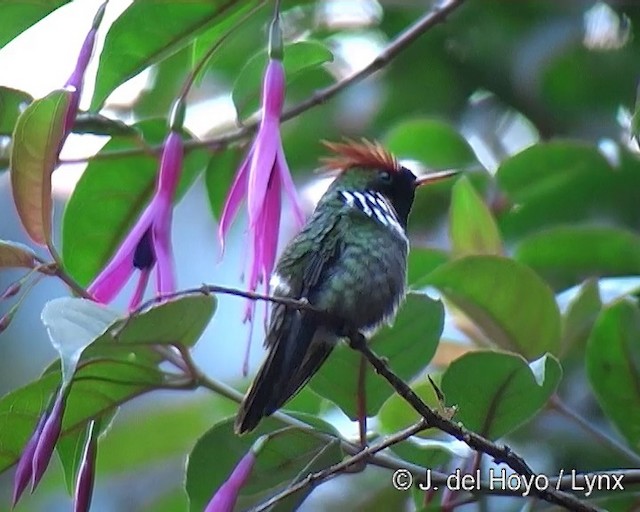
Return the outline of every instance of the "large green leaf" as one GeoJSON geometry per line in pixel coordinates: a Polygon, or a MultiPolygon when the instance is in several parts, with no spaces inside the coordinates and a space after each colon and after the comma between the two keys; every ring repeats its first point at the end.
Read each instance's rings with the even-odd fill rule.
{"type": "Polygon", "coordinates": [[[590,334],[591,330],[602,307],[602,302],[600,297],[599,286],[596,280],[590,279],[584,283],[574,298],[568,305],[567,309],[562,318],[562,353],[565,353],[574,346],[586,340],[590,334]]]}
{"type": "MultiPolygon", "coordinates": [[[[268,61],[267,50],[262,50],[249,60],[240,72],[235,82],[232,96],[240,117],[244,118],[258,107],[258,102],[260,95],[262,76],[268,61]]],[[[285,45],[283,62],[287,83],[291,83],[300,74],[319,67],[323,64],[333,60],[333,56],[329,49],[322,43],[318,41],[302,41],[285,45]]]]}
{"type": "MultiPolygon", "coordinates": [[[[195,343],[210,320],[215,307],[215,298],[201,295],[184,297],[162,303],[136,316],[116,321],[84,349],[70,388],[63,421],[64,435],[77,435],[77,430],[89,419],[111,414],[117,406],[141,394],[170,385],[167,375],[158,367],[165,357],[154,349],[157,344],[179,344],[189,347],[195,343]]],[[[34,428],[37,420],[44,411],[51,395],[61,383],[60,365],[56,363],[50,367],[40,379],[8,394],[0,400],[0,471],[7,469],[15,462],[34,428]]],[[[78,302],[83,299],[67,299],[78,302]]]]}
{"type": "Polygon", "coordinates": [[[56,9],[70,1],[71,0],[54,0],[27,2],[23,0],[3,0],[1,9],[2,17],[3,29],[0,33],[0,48],[27,29],[56,9]]]}
{"type": "MultiPolygon", "coordinates": [[[[423,294],[410,293],[400,310],[392,327],[384,327],[371,339],[370,346],[378,355],[387,359],[393,371],[403,379],[410,379],[427,366],[434,354],[442,331],[444,320],[444,312],[442,304],[423,294]]],[[[310,387],[317,393],[335,403],[352,419],[357,419],[357,393],[360,361],[362,356],[341,342],[336,347],[325,364],[310,382],[310,387]]],[[[366,411],[369,416],[375,415],[386,399],[393,394],[393,390],[386,381],[376,374],[367,362],[365,377],[366,411]]]]}
{"type": "Polygon", "coordinates": [[[640,452],[640,343],[640,311],[636,303],[626,300],[620,300],[602,311],[595,324],[587,344],[586,357],[586,367],[589,380],[600,405],[606,414],[616,426],[635,450],[640,452]]]}
{"type": "Polygon", "coordinates": [[[37,263],[35,255],[31,249],[19,243],[10,241],[0,240],[0,268],[34,268],[37,263]]]}
{"type": "Polygon", "coordinates": [[[518,352],[529,358],[538,357],[546,352],[557,353],[559,349],[561,332],[560,314],[552,290],[531,269],[510,259],[492,256],[469,256],[440,266],[420,284],[435,286],[457,307],[461,310],[495,343],[500,347],[518,352]]]}
{"type": "MultiPolygon", "coordinates": [[[[86,286],[106,263],[128,231],[133,225],[153,194],[160,158],[144,153],[113,159],[100,157],[112,151],[140,148],[139,143],[127,136],[112,138],[89,164],[78,183],[65,209],[62,234],[63,246],[63,259],[67,270],[80,283],[86,286]]],[[[206,165],[207,154],[204,150],[190,151],[185,157],[182,174],[176,195],[178,201],[206,165]]],[[[143,135],[147,144],[161,144],[166,134],[167,129],[165,120],[154,119],[144,121],[134,125],[143,135]]]]}
{"type": "Polygon", "coordinates": [[[524,239],[516,251],[515,258],[534,269],[558,288],[564,288],[589,277],[632,275],[640,274],[640,236],[630,231],[613,227],[569,226],[559,226],[530,236],[524,239]]]}
{"type": "Polygon", "coordinates": [[[417,283],[419,284],[424,278],[439,266],[445,263],[449,260],[449,254],[442,250],[433,249],[421,247],[412,247],[409,253],[408,260],[408,272],[407,281],[409,286],[412,287],[417,283]]]}
{"type": "MultiPolygon", "coordinates": [[[[286,429],[272,436],[260,451],[248,482],[241,490],[238,506],[245,510],[255,505],[261,500],[281,490],[292,481],[309,473],[340,461],[342,457],[341,451],[338,443],[328,443],[305,431],[290,427],[273,418],[266,418],[255,431],[240,438],[233,433],[233,417],[215,425],[199,439],[189,456],[187,465],[186,488],[190,502],[190,512],[201,512],[220,486],[230,475],[236,465],[260,436],[281,429],[286,429]]],[[[298,493],[292,500],[298,501],[305,496],[298,493]]],[[[288,511],[296,508],[294,504],[290,504],[288,511]]]]}
{"type": "Polygon", "coordinates": [[[637,191],[640,187],[640,163],[636,157],[621,152],[619,166],[613,169],[596,147],[574,141],[555,141],[535,145],[504,161],[498,170],[496,175],[499,185],[514,206],[499,218],[500,230],[506,238],[515,238],[557,225],[588,222],[601,223],[605,219],[610,223],[615,223],[635,229],[637,225],[637,191]]]}
{"type": "Polygon", "coordinates": [[[385,145],[400,158],[408,158],[418,160],[424,164],[434,168],[464,168],[478,163],[471,148],[464,138],[449,124],[438,120],[426,118],[420,118],[401,122],[392,128],[385,137],[385,145]]]}
{"type": "Polygon", "coordinates": [[[11,178],[13,197],[21,222],[32,240],[42,245],[47,244],[51,236],[51,218],[52,210],[51,187],[51,175],[58,162],[58,157],[64,137],[64,122],[71,96],[71,92],[58,90],[30,104],[18,119],[13,135],[13,143],[11,155],[11,178]]]}
{"type": "MultiPolygon", "coordinates": [[[[148,346],[134,351],[114,351],[108,356],[80,364],[68,396],[63,423],[63,436],[72,433],[89,419],[108,413],[121,404],[139,395],[162,386],[166,377],[157,367],[157,360],[148,346]]],[[[53,370],[45,374],[42,378],[8,394],[0,400],[0,471],[6,470],[16,462],[24,446],[31,435],[39,417],[45,412],[49,398],[59,385],[61,378],[59,370],[53,370]]]]}
{"type": "Polygon", "coordinates": [[[453,187],[450,211],[450,235],[453,254],[457,257],[475,254],[501,255],[503,251],[501,238],[498,228],[491,212],[482,198],[476,191],[468,179],[464,176],[457,180],[453,187]]]}
{"type": "Polygon", "coordinates": [[[98,110],[112,91],[127,80],[153,64],[183,48],[204,30],[223,20],[243,3],[236,0],[213,0],[205,2],[186,2],[178,0],[138,0],[130,5],[126,10],[114,23],[108,32],[100,59],[96,84],[91,106],[91,110],[98,110]]]}
{"type": "Polygon", "coordinates": [[[457,406],[457,411],[454,419],[461,422],[467,428],[491,439],[501,438],[531,418],[542,408],[558,386],[562,374],[562,370],[557,360],[552,355],[546,355],[528,364],[521,356],[498,352],[482,351],[468,353],[451,363],[442,378],[441,388],[444,394],[447,406],[457,406]]]}
{"type": "Polygon", "coordinates": [[[2,86],[0,86],[0,135],[10,135],[14,132],[14,127],[19,116],[22,111],[33,99],[28,93],[18,90],[2,86]]]}

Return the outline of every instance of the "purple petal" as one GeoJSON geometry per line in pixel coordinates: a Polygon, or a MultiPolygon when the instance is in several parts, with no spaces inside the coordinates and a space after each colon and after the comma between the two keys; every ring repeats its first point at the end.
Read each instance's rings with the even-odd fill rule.
{"type": "Polygon", "coordinates": [[[235,177],[226,199],[220,219],[219,224],[219,235],[221,246],[224,246],[224,240],[228,231],[229,227],[234,219],[238,211],[243,198],[246,194],[249,163],[250,163],[253,153],[253,148],[252,148],[238,169],[235,177]]]}
{"type": "Polygon", "coordinates": [[[267,284],[275,264],[278,243],[281,214],[281,178],[278,172],[274,172],[268,187],[263,216],[261,235],[262,239],[261,264],[264,274],[264,279],[267,284]]]}
{"type": "Polygon", "coordinates": [[[279,174],[287,198],[293,210],[294,215],[298,228],[301,228],[304,223],[305,217],[304,213],[302,209],[297,191],[292,179],[290,172],[282,146],[281,144],[276,159],[276,170],[279,174]]]}
{"type": "Polygon", "coordinates": [[[232,512],[238,497],[239,491],[246,482],[250,475],[256,460],[256,456],[251,449],[240,461],[226,482],[223,483],[206,507],[204,512],[232,512]]]}
{"type": "Polygon", "coordinates": [[[14,485],[12,503],[12,509],[16,505],[31,478],[33,458],[37,444],[48,416],[45,412],[39,419],[35,429],[31,437],[28,441],[24,448],[16,469],[14,480],[14,485]]]}
{"type": "Polygon", "coordinates": [[[171,230],[172,208],[172,204],[166,204],[161,215],[159,215],[152,227],[153,242],[153,246],[156,257],[157,266],[156,283],[156,290],[158,294],[163,295],[175,292],[176,288],[173,261],[173,257],[171,239],[171,230]]]}
{"type": "Polygon", "coordinates": [[[267,118],[271,117],[279,122],[283,107],[284,101],[286,83],[284,66],[280,60],[270,59],[267,65],[263,81],[262,99],[263,107],[263,117],[267,118]]]}
{"type": "Polygon", "coordinates": [[[183,142],[179,133],[172,131],[168,135],[165,140],[158,179],[158,184],[156,190],[156,195],[163,198],[165,202],[172,203],[181,173],[182,167],[184,149],[183,148],[183,142]]]}
{"type": "Polygon", "coordinates": [[[267,188],[275,163],[278,148],[280,144],[279,126],[277,120],[271,120],[263,119],[254,143],[254,148],[253,157],[250,164],[248,181],[247,200],[249,220],[250,227],[256,226],[262,209],[264,204],[267,188]]]}
{"type": "Polygon", "coordinates": [[[130,312],[136,310],[140,305],[149,280],[151,268],[145,268],[141,269],[139,278],[135,288],[134,293],[130,301],[129,308],[130,312]]]}
{"type": "Polygon", "coordinates": [[[153,199],[123,241],[119,248],[105,267],[89,286],[87,290],[93,297],[97,301],[105,304],[111,302],[124,286],[133,273],[134,269],[133,261],[136,248],[151,225],[156,215],[159,203],[153,199]]]}
{"type": "Polygon", "coordinates": [[[51,459],[55,446],[60,435],[63,415],[66,400],[64,391],[60,390],[57,396],[50,414],[45,422],[34,451],[32,463],[31,488],[35,489],[42,477],[51,459]]]}
{"type": "Polygon", "coordinates": [[[78,474],[74,497],[73,512],[88,512],[90,506],[94,485],[94,475],[97,447],[97,442],[95,434],[94,436],[95,422],[92,420],[89,428],[87,440],[84,449],[78,474]]]}

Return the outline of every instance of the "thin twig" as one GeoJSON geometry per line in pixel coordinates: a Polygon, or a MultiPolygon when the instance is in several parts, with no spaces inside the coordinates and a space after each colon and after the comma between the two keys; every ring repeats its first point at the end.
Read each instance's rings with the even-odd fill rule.
{"type": "MultiPolygon", "coordinates": [[[[357,332],[349,335],[351,347],[362,353],[381,376],[385,378],[398,394],[408,402],[426,421],[430,427],[434,427],[464,442],[473,449],[489,455],[498,463],[505,463],[515,471],[526,477],[536,476],[525,460],[505,445],[501,447],[487,439],[445,418],[425,404],[411,388],[389,368],[388,364],[374,353],[368,346],[365,338],[361,333],[357,332]]],[[[545,501],[563,506],[569,510],[585,512],[598,510],[569,494],[549,489],[532,489],[530,493],[545,501]]]]}
{"type": "Polygon", "coordinates": [[[261,504],[251,509],[252,512],[262,512],[270,508],[281,500],[310,485],[316,485],[344,471],[359,462],[364,462],[372,455],[404,440],[427,428],[426,422],[423,420],[408,428],[390,436],[379,442],[363,449],[354,455],[321,471],[310,474],[303,480],[287,488],[261,504]]]}
{"type": "Polygon", "coordinates": [[[608,435],[597,428],[563,402],[558,395],[553,395],[549,401],[549,408],[576,424],[588,434],[596,441],[605,447],[614,450],[627,459],[635,465],[640,467],[640,456],[608,435]]]}
{"type": "MultiPolygon", "coordinates": [[[[323,104],[348,87],[363,80],[381,69],[423,34],[434,26],[445,21],[448,15],[460,6],[465,0],[447,0],[440,5],[435,7],[415,22],[388,44],[386,48],[369,64],[355,73],[325,88],[318,90],[309,98],[286,110],[280,118],[283,122],[294,118],[312,108],[323,104]]],[[[184,146],[185,151],[203,147],[218,151],[233,143],[244,139],[253,134],[258,125],[258,121],[254,121],[233,132],[209,139],[185,141],[184,146]]],[[[135,155],[141,153],[141,149],[133,148],[132,149],[100,153],[88,157],[60,160],[63,164],[83,163],[89,160],[120,158],[135,155]]],[[[163,146],[155,146],[154,151],[159,154],[163,146]]]]}

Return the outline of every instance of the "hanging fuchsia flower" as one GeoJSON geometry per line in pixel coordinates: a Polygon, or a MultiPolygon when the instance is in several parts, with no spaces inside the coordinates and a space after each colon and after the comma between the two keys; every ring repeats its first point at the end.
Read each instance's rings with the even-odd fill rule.
{"type": "Polygon", "coordinates": [[[64,124],[64,131],[65,135],[70,132],[75,120],[82,91],[85,73],[89,62],[93,52],[98,28],[102,20],[108,0],[99,7],[93,21],[92,26],[83,43],[73,72],[65,84],[64,89],[71,92],[71,98],[64,124]]]}
{"type": "Polygon", "coordinates": [[[87,439],[85,444],[78,472],[74,496],[73,512],[88,512],[90,505],[94,486],[95,466],[97,451],[97,439],[96,424],[95,420],[91,420],[88,425],[87,439]]]}
{"type": "Polygon", "coordinates": [[[256,462],[256,457],[268,439],[268,436],[262,436],[256,441],[248,452],[243,457],[234,469],[232,473],[229,477],[220,487],[205,508],[205,512],[232,512],[237,501],[240,490],[246,483],[256,462]]]}
{"type": "Polygon", "coordinates": [[[173,208],[173,200],[181,172],[184,149],[182,139],[178,131],[182,125],[185,107],[181,99],[175,106],[170,125],[171,130],[165,141],[154,196],[107,265],[88,287],[88,291],[98,302],[107,303],[112,301],[128,281],[137,268],[140,272],[139,281],[129,306],[132,310],[140,304],[152,270],[156,267],[156,290],[159,295],[175,292],[175,282],[171,238],[171,228],[173,208]]]}
{"type": "MultiPolygon", "coordinates": [[[[219,233],[222,244],[230,226],[238,211],[245,196],[247,200],[250,240],[250,254],[248,288],[254,292],[262,281],[267,286],[275,263],[280,224],[282,191],[284,191],[292,206],[297,224],[302,225],[304,217],[285,157],[280,134],[280,118],[283,109],[285,89],[285,72],[281,61],[282,47],[279,25],[277,17],[272,24],[270,38],[270,57],[263,80],[262,101],[262,118],[252,146],[237,172],[230,190],[220,220],[219,233]]],[[[255,306],[255,301],[249,301],[244,318],[251,320],[255,306]]]]}
{"type": "Polygon", "coordinates": [[[45,412],[39,420],[32,436],[25,447],[18,463],[14,479],[13,502],[14,507],[30,480],[32,492],[38,484],[47,468],[52,456],[61,431],[62,420],[66,399],[66,391],[61,389],[57,394],[50,412],[45,412]]]}

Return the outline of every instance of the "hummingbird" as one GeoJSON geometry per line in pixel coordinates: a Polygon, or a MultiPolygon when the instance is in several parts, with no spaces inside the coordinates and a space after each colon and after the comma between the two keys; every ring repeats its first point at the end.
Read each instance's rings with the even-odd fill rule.
{"type": "Polygon", "coordinates": [[[333,155],[324,159],[325,166],[337,174],[301,231],[290,241],[281,254],[270,280],[272,295],[304,301],[324,314],[279,303],[273,304],[265,342],[268,353],[240,406],[235,423],[235,431],[239,434],[253,430],[263,418],[272,414],[298,393],[319,369],[340,339],[353,332],[373,332],[384,323],[391,323],[405,295],[409,243],[406,232],[408,218],[417,187],[451,176],[457,171],[449,170],[429,173],[419,178],[399,163],[396,157],[379,144],[365,139],[359,142],[348,139],[342,142],[323,142],[333,155]]]}

